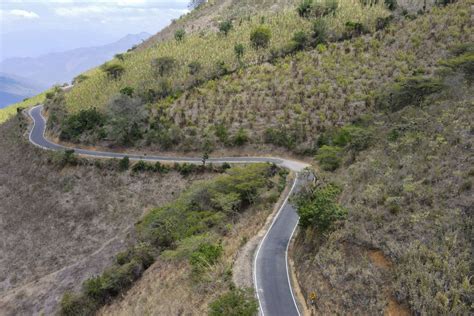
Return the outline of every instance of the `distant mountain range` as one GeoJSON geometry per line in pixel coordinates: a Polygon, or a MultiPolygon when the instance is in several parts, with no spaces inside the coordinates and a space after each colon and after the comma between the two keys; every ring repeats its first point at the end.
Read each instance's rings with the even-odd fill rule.
{"type": "Polygon", "coordinates": [[[116,54],[125,51],[135,45],[136,45],[151,36],[147,33],[141,33],[137,34],[130,34],[113,43],[101,46],[82,48],[56,53],[52,53],[34,58],[10,58],[0,62],[0,108],[12,103],[20,101],[27,97],[34,95],[55,84],[60,84],[71,81],[77,75],[89,69],[97,66],[109,60],[116,54]]]}

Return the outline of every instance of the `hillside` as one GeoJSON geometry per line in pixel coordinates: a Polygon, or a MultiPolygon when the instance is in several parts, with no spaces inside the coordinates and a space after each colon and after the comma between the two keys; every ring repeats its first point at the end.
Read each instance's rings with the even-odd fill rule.
{"type": "Polygon", "coordinates": [[[471,278],[473,270],[473,191],[472,184],[474,180],[472,124],[474,118],[473,69],[472,65],[474,48],[471,44],[457,49],[444,64],[449,66],[417,87],[415,83],[387,87],[382,104],[388,105],[356,125],[337,130],[326,138],[327,145],[321,147],[318,154],[322,168],[333,172],[320,170],[317,184],[300,197],[298,202],[302,229],[297,238],[294,256],[298,278],[309,304],[310,292],[318,294],[313,310],[316,315],[336,314],[451,315],[468,315],[472,310],[474,287],[471,278]],[[470,66],[458,66],[460,60],[470,60],[470,66]],[[391,93],[394,99],[387,99],[391,93]]]}
{"type": "Polygon", "coordinates": [[[63,153],[53,154],[33,147],[23,135],[26,122],[15,118],[0,126],[0,190],[2,197],[0,209],[0,310],[2,315],[36,314],[51,314],[58,309],[58,302],[65,291],[78,288],[83,280],[102,272],[112,261],[113,255],[127,248],[130,243],[129,233],[134,224],[148,209],[171,201],[194,181],[212,178],[213,173],[193,174],[185,177],[176,172],[165,174],[139,174],[128,171],[118,171],[116,162],[95,161],[77,165],[65,163],[63,153]]]}
{"type": "Polygon", "coordinates": [[[287,172],[274,165],[262,164],[237,167],[206,165],[206,156],[277,156],[310,161],[317,180],[290,199],[300,216],[299,228],[289,253],[299,301],[314,315],[350,314],[363,315],[469,315],[474,302],[473,269],[473,110],[474,6],[472,0],[446,1],[266,1],[210,0],[135,48],[77,77],[73,88],[66,92],[58,88],[0,111],[4,161],[5,190],[10,209],[38,210],[35,224],[14,213],[4,217],[11,221],[3,238],[20,244],[17,250],[6,247],[5,275],[18,274],[19,279],[0,279],[8,295],[0,297],[0,308],[7,305],[9,313],[35,311],[47,301],[48,311],[60,309],[61,315],[118,315],[165,314],[256,315],[258,304],[248,282],[239,282],[242,273],[251,276],[251,268],[240,267],[242,252],[250,262],[256,244],[249,241],[259,233],[287,182],[287,172]],[[203,157],[203,166],[153,164],[138,162],[121,170],[122,161],[88,163],[68,152],[49,155],[20,141],[26,123],[16,109],[44,102],[48,123],[46,136],[58,142],[91,148],[176,156],[203,157]],[[42,276],[87,255],[110,238],[124,238],[127,246],[113,248],[84,269],[56,279],[60,283],[53,302],[46,292],[53,283],[42,284],[42,276]],[[31,252],[40,258],[31,273],[24,269],[33,259],[21,257],[20,250],[31,249],[28,238],[20,239],[14,232],[38,231],[44,237],[51,206],[56,227],[61,226],[55,240],[44,239],[60,250],[63,244],[72,245],[65,259],[48,247],[31,252]],[[37,278],[39,285],[21,293],[16,288],[37,278]],[[69,226],[77,227],[72,241],[65,232],[69,226]],[[30,197],[47,197],[36,207],[30,197]],[[93,211],[91,224],[81,215],[93,211]],[[112,192],[102,191],[114,183],[112,192]],[[85,191],[89,199],[78,200],[85,191]],[[78,207],[68,206],[72,198],[78,207]],[[64,217],[64,208],[73,214],[64,217]]]}

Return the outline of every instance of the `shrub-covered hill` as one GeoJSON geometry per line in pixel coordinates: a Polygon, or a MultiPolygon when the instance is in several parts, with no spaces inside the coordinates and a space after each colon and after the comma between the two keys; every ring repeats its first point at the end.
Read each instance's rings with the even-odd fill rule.
{"type": "Polygon", "coordinates": [[[430,75],[438,61],[446,55],[449,48],[461,43],[472,41],[472,27],[469,2],[463,1],[443,7],[432,7],[429,11],[415,15],[398,16],[392,21],[387,17],[390,13],[383,3],[368,6],[343,0],[316,5],[306,14],[295,9],[253,16],[248,19],[232,20],[232,27],[227,34],[212,31],[196,34],[186,34],[182,40],[172,39],[120,57],[104,68],[94,70],[82,77],[70,94],[53,97],[48,104],[54,119],[53,130],[64,140],[96,143],[103,141],[117,145],[151,146],[150,148],[207,151],[223,147],[265,143],[287,148],[299,154],[313,153],[315,141],[322,132],[334,126],[340,126],[372,111],[374,102],[382,84],[393,82],[417,74],[430,75]],[[270,43],[259,48],[252,47],[251,32],[270,33],[270,43]],[[83,124],[84,117],[97,116],[94,124],[83,124]]]}
{"type": "Polygon", "coordinates": [[[474,79],[474,57],[472,44],[459,47],[438,74],[431,79],[416,77],[387,88],[386,99],[380,103],[381,111],[354,126],[346,126],[327,136],[317,156],[323,168],[337,171],[319,174],[317,184],[297,199],[302,228],[297,238],[295,256],[299,282],[307,299],[312,291],[318,293],[313,308],[316,314],[352,314],[371,315],[385,313],[391,315],[467,315],[471,313],[474,298],[473,269],[473,188],[474,175],[472,150],[473,146],[474,96],[472,86],[474,79]]]}

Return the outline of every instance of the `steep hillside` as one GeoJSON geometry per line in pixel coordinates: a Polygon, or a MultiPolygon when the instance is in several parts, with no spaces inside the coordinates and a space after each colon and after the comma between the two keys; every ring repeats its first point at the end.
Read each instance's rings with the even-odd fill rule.
{"type": "Polygon", "coordinates": [[[472,40],[468,1],[463,1],[445,8],[433,7],[429,12],[403,16],[397,11],[395,19],[388,18],[390,12],[381,4],[369,6],[341,0],[337,5],[325,4],[307,17],[299,17],[295,8],[233,21],[229,33],[210,31],[197,34],[186,34],[182,40],[171,39],[127,55],[87,74],[66,96],[59,96],[47,104],[57,119],[52,131],[63,140],[106,145],[144,146],[153,149],[175,149],[183,151],[210,151],[221,148],[238,147],[249,143],[253,149],[281,147],[298,154],[314,154],[316,140],[320,133],[335,125],[343,125],[372,110],[378,86],[415,74],[429,75],[438,61],[446,55],[449,47],[472,40]],[[251,33],[259,28],[268,31],[271,35],[269,44],[256,50],[251,43],[251,33]],[[97,126],[81,127],[77,121],[92,109],[96,107],[97,126]],[[242,55],[236,54],[235,46],[242,43],[242,55]]]}
{"type": "Polygon", "coordinates": [[[62,152],[55,155],[32,146],[23,135],[26,120],[14,118],[0,125],[0,190],[1,196],[0,213],[0,310],[2,315],[37,314],[53,314],[64,291],[78,288],[82,280],[99,273],[110,264],[114,255],[125,249],[130,242],[128,235],[133,225],[149,208],[170,202],[178,194],[196,180],[212,178],[212,174],[194,174],[184,177],[175,171],[167,174],[145,173],[134,173],[130,171],[119,171],[115,161],[99,161],[76,165],[65,162],[62,152]]]}
{"type": "Polygon", "coordinates": [[[317,155],[321,168],[335,172],[320,171],[318,183],[297,199],[302,229],[297,239],[295,253],[296,269],[309,306],[311,292],[317,293],[312,310],[319,315],[335,314],[438,315],[467,315],[471,313],[474,296],[473,271],[473,187],[474,175],[472,150],[473,146],[474,96],[472,86],[474,79],[474,48],[472,44],[458,47],[438,75],[428,78],[415,77],[394,86],[386,86],[386,91],[377,102],[379,112],[355,124],[326,134],[317,155]]]}

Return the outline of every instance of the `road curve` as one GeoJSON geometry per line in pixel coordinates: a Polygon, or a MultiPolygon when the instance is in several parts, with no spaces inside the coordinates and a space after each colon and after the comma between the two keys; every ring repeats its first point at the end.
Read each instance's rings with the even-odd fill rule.
{"type": "MultiPolygon", "coordinates": [[[[280,316],[300,315],[296,301],[294,297],[289,276],[288,261],[288,247],[299,220],[298,216],[294,208],[288,201],[291,194],[297,190],[306,181],[301,175],[301,171],[310,165],[302,162],[272,157],[224,157],[222,158],[210,158],[207,162],[216,163],[251,163],[268,162],[276,164],[296,172],[297,176],[293,183],[290,191],[274,219],[268,231],[258,246],[254,259],[254,269],[253,274],[254,284],[259,303],[261,315],[280,316]]],[[[84,156],[100,158],[122,158],[126,156],[133,160],[190,163],[198,164],[202,162],[201,158],[153,156],[89,150],[85,149],[67,147],[48,140],[45,136],[46,120],[42,114],[43,105],[39,105],[32,108],[27,112],[33,121],[33,126],[29,134],[29,139],[32,144],[43,149],[56,151],[60,150],[73,149],[76,153],[84,156]]]]}

